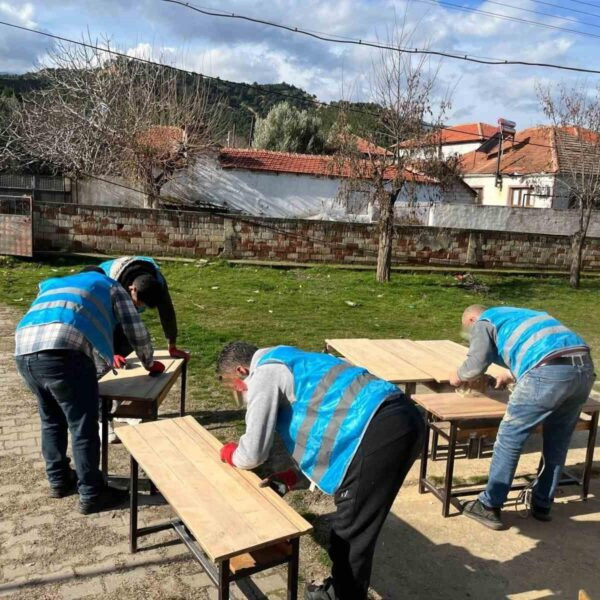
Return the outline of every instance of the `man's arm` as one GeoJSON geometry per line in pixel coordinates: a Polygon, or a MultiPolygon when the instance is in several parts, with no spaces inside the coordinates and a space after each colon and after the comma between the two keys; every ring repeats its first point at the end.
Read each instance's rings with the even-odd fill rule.
{"type": "Polygon", "coordinates": [[[157,306],[159,316],[164,334],[170,345],[176,345],[176,342],[178,333],[176,315],[172,301],[165,278],[160,274],[158,274],[159,279],[163,285],[163,294],[157,306]]]}
{"type": "Polygon", "coordinates": [[[111,295],[115,314],[121,326],[126,337],[144,366],[149,369],[153,362],[153,349],[148,331],[141,320],[136,308],[129,295],[119,283],[111,288],[111,295]]]}
{"type": "Polygon", "coordinates": [[[494,326],[489,322],[480,320],[475,323],[472,328],[470,345],[466,360],[459,368],[457,372],[458,378],[462,381],[467,381],[475,378],[484,373],[487,369],[497,358],[497,351],[495,339],[496,335],[494,326]]]}
{"type": "Polygon", "coordinates": [[[279,405],[281,387],[278,383],[280,378],[281,370],[286,368],[279,365],[263,365],[256,370],[248,381],[248,389],[246,393],[247,405],[246,420],[246,431],[240,439],[232,459],[235,466],[244,469],[253,469],[266,461],[273,443],[279,405]]]}

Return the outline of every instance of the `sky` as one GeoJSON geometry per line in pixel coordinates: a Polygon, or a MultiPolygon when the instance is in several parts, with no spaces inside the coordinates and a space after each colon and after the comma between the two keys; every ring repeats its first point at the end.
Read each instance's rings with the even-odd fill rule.
{"type": "MultiPolygon", "coordinates": [[[[110,38],[112,45],[132,55],[148,57],[194,71],[239,82],[277,83],[283,81],[299,86],[323,101],[342,99],[365,102],[374,99],[374,78],[382,51],[361,46],[329,43],[259,24],[201,15],[185,7],[159,0],[0,0],[0,20],[76,39],[89,35],[92,39],[110,38]]],[[[600,53],[600,0],[503,0],[479,2],[475,0],[276,0],[261,2],[243,0],[191,0],[196,6],[233,12],[310,30],[350,38],[386,42],[403,28],[403,45],[484,57],[598,68],[600,53]],[[499,19],[487,14],[459,11],[450,4],[537,22],[538,25],[499,19]],[[564,29],[581,31],[585,36],[564,29]]],[[[598,86],[600,75],[584,75],[539,67],[489,66],[448,59],[426,62],[427,73],[437,73],[435,90],[438,97],[450,95],[452,105],[445,120],[452,124],[480,121],[494,123],[501,117],[516,121],[519,129],[545,122],[536,93],[536,85],[598,86]]],[[[45,63],[51,40],[41,36],[0,26],[0,72],[21,73],[45,63]]]]}

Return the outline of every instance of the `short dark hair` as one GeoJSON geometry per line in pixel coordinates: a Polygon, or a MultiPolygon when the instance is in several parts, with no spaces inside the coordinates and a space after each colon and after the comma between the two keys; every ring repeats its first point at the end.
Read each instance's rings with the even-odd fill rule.
{"type": "Polygon", "coordinates": [[[162,284],[154,277],[149,274],[144,274],[136,277],[132,283],[137,288],[137,299],[150,308],[155,308],[159,302],[164,292],[162,284]]]}
{"type": "Polygon", "coordinates": [[[220,375],[230,371],[240,365],[249,367],[253,356],[258,349],[258,347],[243,341],[233,341],[224,346],[219,355],[217,361],[217,373],[220,375]]]}

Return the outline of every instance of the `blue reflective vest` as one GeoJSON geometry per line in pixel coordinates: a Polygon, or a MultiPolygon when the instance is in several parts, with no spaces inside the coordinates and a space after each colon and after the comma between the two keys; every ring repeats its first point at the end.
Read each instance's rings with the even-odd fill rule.
{"type": "Polygon", "coordinates": [[[497,335],[496,344],[499,355],[518,380],[532,368],[549,356],[557,351],[580,348],[587,348],[586,342],[578,335],[573,332],[547,313],[526,309],[510,307],[496,307],[485,310],[479,319],[491,322],[495,328],[497,335]]]}
{"type": "Polygon", "coordinates": [[[340,486],[370,421],[386,398],[401,393],[397,387],[372,375],[363,368],[355,367],[340,359],[326,354],[305,352],[289,346],[278,346],[268,352],[258,360],[258,365],[277,363],[285,365],[293,374],[295,401],[279,410],[276,428],[286,447],[304,474],[310,479],[325,493],[333,494],[340,486]]]}
{"type": "Polygon", "coordinates": [[[29,310],[18,324],[17,329],[45,325],[53,323],[63,323],[72,326],[79,331],[108,363],[112,365],[113,355],[113,334],[117,321],[112,304],[110,289],[118,283],[103,275],[95,272],[87,272],[68,276],[52,278],[42,281],[39,286],[40,291],[29,310]]]}
{"type": "Polygon", "coordinates": [[[117,281],[119,281],[121,275],[128,266],[134,262],[143,261],[151,263],[155,268],[158,274],[160,270],[159,266],[152,257],[140,256],[125,256],[118,258],[102,262],[99,266],[107,276],[117,281]]]}

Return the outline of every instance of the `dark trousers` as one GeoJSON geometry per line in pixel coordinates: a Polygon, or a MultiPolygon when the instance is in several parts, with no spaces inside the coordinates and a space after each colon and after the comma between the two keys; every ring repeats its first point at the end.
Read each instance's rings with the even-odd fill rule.
{"type": "Polygon", "coordinates": [[[113,334],[113,339],[114,353],[121,356],[126,357],[133,351],[133,348],[126,336],[121,325],[119,323],[115,328],[113,334]]]}
{"type": "Polygon", "coordinates": [[[376,542],[382,526],[394,500],[405,478],[421,449],[424,430],[423,420],[413,403],[402,395],[385,402],[373,418],[365,433],[341,486],[334,496],[337,511],[332,525],[329,554],[333,564],[332,573],[336,594],[342,600],[365,600],[367,596],[376,542]]]}
{"type": "Polygon", "coordinates": [[[92,360],[82,352],[67,350],[51,350],[16,357],[17,369],[37,399],[41,423],[42,452],[46,465],[47,477],[52,487],[61,487],[68,482],[70,473],[69,460],[67,455],[68,431],[71,433],[72,449],[79,486],[80,499],[89,500],[99,495],[103,486],[103,479],[99,469],[100,447],[98,428],[98,413],[99,397],[95,366],[92,360]]]}

